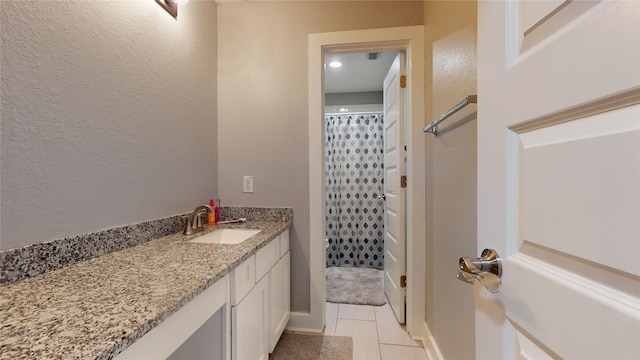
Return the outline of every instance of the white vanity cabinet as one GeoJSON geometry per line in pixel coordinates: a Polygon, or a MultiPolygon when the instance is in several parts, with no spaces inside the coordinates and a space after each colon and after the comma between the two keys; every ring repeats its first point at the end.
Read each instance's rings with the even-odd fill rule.
{"type": "Polygon", "coordinates": [[[228,281],[228,276],[225,276],[193,299],[114,358],[115,360],[137,359],[228,359],[230,355],[230,337],[228,332],[230,320],[228,281]]]}
{"type": "Polygon", "coordinates": [[[256,253],[244,261],[228,274],[207,289],[114,358],[118,360],[133,359],[199,359],[268,360],[290,318],[290,272],[289,231],[285,230],[256,253]]]}
{"type": "Polygon", "coordinates": [[[289,232],[285,231],[235,269],[231,275],[231,297],[232,301],[231,316],[231,355],[233,360],[241,360],[268,359],[284,329],[290,317],[290,275],[289,232]],[[252,277],[256,285],[247,290],[252,284],[252,277]]]}

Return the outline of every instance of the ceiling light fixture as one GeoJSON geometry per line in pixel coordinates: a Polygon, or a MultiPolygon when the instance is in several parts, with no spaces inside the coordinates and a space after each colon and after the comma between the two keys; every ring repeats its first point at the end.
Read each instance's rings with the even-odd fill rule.
{"type": "Polygon", "coordinates": [[[342,63],[338,61],[333,61],[329,63],[329,66],[333,68],[338,68],[342,67],[342,63]]]}

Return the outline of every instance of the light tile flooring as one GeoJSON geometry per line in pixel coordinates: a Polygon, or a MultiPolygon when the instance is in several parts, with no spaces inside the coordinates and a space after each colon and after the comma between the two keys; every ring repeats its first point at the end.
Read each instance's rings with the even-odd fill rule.
{"type": "Polygon", "coordinates": [[[425,351],[418,342],[412,340],[406,332],[398,323],[389,304],[382,306],[376,306],[341,304],[335,304],[326,302],[326,322],[325,335],[348,336],[353,337],[353,360],[428,360],[425,351]]]}

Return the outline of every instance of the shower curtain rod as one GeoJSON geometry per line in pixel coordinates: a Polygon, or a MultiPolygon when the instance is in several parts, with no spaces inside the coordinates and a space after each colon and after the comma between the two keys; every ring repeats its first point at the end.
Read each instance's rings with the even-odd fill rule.
{"type": "Polygon", "coordinates": [[[340,115],[348,115],[367,114],[380,114],[384,112],[381,110],[379,111],[367,111],[353,112],[349,112],[329,113],[325,113],[325,116],[331,115],[329,116],[340,115]]]}

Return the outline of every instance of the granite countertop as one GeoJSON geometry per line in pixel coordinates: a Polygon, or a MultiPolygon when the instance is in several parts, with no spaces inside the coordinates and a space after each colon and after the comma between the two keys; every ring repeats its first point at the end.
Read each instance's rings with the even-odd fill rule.
{"type": "Polygon", "coordinates": [[[248,221],[241,224],[216,225],[216,228],[234,228],[261,229],[260,233],[240,244],[231,245],[188,243],[184,241],[205,234],[211,230],[188,236],[179,233],[167,236],[125,249],[107,254],[12,284],[0,287],[0,359],[57,359],[80,358],[110,359],[123,350],[207,288],[221,278],[283,231],[291,226],[291,222],[248,221]]]}

